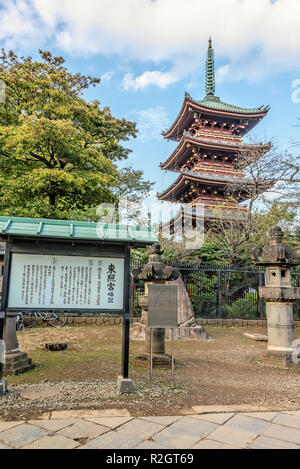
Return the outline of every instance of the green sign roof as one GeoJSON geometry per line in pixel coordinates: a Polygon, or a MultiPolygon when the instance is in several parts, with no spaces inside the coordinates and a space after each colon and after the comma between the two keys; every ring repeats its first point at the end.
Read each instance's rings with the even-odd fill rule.
{"type": "Polygon", "coordinates": [[[0,216],[0,237],[12,236],[14,237],[47,238],[77,240],[87,240],[121,242],[145,245],[154,243],[158,241],[157,237],[150,226],[132,226],[117,224],[105,224],[93,222],[84,222],[65,220],[40,219],[0,216]]]}

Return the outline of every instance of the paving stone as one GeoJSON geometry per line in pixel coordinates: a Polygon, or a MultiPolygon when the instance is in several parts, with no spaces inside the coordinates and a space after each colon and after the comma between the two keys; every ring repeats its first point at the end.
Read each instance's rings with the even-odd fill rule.
{"type": "Polygon", "coordinates": [[[204,439],[199,442],[190,449],[237,449],[241,449],[243,448],[237,445],[229,445],[231,444],[215,441],[208,439],[204,439]]]}
{"type": "Polygon", "coordinates": [[[127,435],[120,432],[111,431],[92,440],[86,445],[87,448],[104,449],[131,449],[137,446],[142,440],[142,439],[131,435],[127,435]]]}
{"type": "Polygon", "coordinates": [[[86,420],[103,426],[108,427],[111,429],[114,429],[133,419],[133,417],[100,417],[98,418],[87,418],[86,420]]]}
{"type": "Polygon", "coordinates": [[[134,449],[145,449],[149,450],[154,449],[165,449],[167,448],[153,441],[147,440],[146,440],[137,445],[134,449]]]}
{"type": "Polygon", "coordinates": [[[74,439],[89,438],[94,438],[102,434],[107,432],[109,429],[103,426],[95,424],[95,423],[83,420],[79,420],[74,424],[65,428],[64,428],[56,434],[61,435],[74,439]]]}
{"type": "Polygon", "coordinates": [[[134,419],[129,422],[121,426],[116,430],[119,432],[123,432],[135,436],[140,437],[143,439],[147,439],[164,429],[163,426],[152,422],[148,422],[144,420],[140,419],[134,419]]]}
{"type": "Polygon", "coordinates": [[[22,424],[1,433],[0,434],[0,441],[4,442],[4,443],[14,447],[19,448],[36,440],[38,440],[48,435],[48,432],[38,427],[32,425],[26,424],[22,424]]]}
{"type": "Polygon", "coordinates": [[[262,436],[269,436],[269,437],[297,444],[300,444],[300,429],[297,429],[272,423],[269,423],[269,425],[263,433],[262,436]]]}
{"type": "Polygon", "coordinates": [[[32,425],[38,426],[46,430],[53,432],[59,431],[60,430],[75,423],[76,423],[76,419],[61,419],[57,420],[30,420],[28,423],[32,425]]]}
{"type": "Polygon", "coordinates": [[[299,449],[299,447],[295,444],[278,440],[272,438],[264,437],[259,437],[252,443],[247,447],[250,449],[299,449]]]}
{"type": "Polygon", "coordinates": [[[12,449],[12,448],[8,446],[3,444],[3,443],[0,442],[0,450],[3,449],[12,449]]]}
{"type": "Polygon", "coordinates": [[[231,427],[247,431],[248,432],[252,433],[256,436],[263,432],[267,427],[268,427],[269,423],[268,421],[255,418],[246,416],[247,415],[236,415],[228,421],[224,426],[224,428],[231,427]]]}
{"type": "Polygon", "coordinates": [[[243,404],[241,405],[222,405],[200,406],[193,406],[192,408],[195,414],[209,413],[234,412],[251,412],[268,411],[273,409],[271,409],[258,406],[254,406],[243,404]]]}
{"type": "Polygon", "coordinates": [[[183,417],[181,416],[155,416],[151,417],[140,417],[140,419],[159,424],[159,425],[168,426],[170,425],[181,418],[183,417]]]}
{"type": "Polygon", "coordinates": [[[236,414],[232,413],[222,413],[218,414],[213,413],[215,414],[206,414],[194,415],[193,418],[198,418],[196,419],[204,420],[209,422],[214,423],[221,425],[228,421],[231,418],[236,414]]]}
{"type": "Polygon", "coordinates": [[[130,417],[130,412],[126,409],[105,409],[101,410],[78,410],[56,411],[52,412],[51,419],[59,419],[80,418],[89,418],[112,417],[130,417]]]}
{"type": "Polygon", "coordinates": [[[213,440],[224,443],[234,446],[238,446],[242,448],[246,447],[249,444],[255,439],[255,435],[251,432],[237,428],[224,425],[219,427],[209,435],[209,440],[213,440]]]}
{"type": "Polygon", "coordinates": [[[244,415],[255,418],[268,421],[272,421],[278,414],[278,412],[259,412],[255,413],[244,413],[244,415]]]}
{"type": "Polygon", "coordinates": [[[280,414],[271,422],[278,424],[280,424],[286,426],[300,429],[300,415],[299,415],[280,414]]]}
{"type": "Polygon", "coordinates": [[[207,436],[217,428],[217,425],[212,423],[198,420],[191,417],[184,417],[161,432],[153,436],[153,440],[167,447],[168,448],[185,449],[191,448],[194,445],[202,438],[207,436]]]}
{"type": "Polygon", "coordinates": [[[300,410],[280,410],[279,412],[283,414],[298,415],[300,415],[300,410]]]}
{"type": "Polygon", "coordinates": [[[72,449],[76,448],[81,444],[69,438],[67,438],[63,436],[57,435],[53,435],[55,436],[48,436],[34,442],[28,445],[26,445],[21,449],[72,449]]]}
{"type": "Polygon", "coordinates": [[[21,397],[28,400],[44,399],[46,398],[53,397],[59,394],[59,392],[58,388],[53,386],[39,385],[34,385],[29,388],[24,390],[20,392],[21,397]]]}
{"type": "Polygon", "coordinates": [[[47,413],[42,414],[37,417],[38,420],[49,420],[51,416],[51,412],[47,412],[47,413]]]}
{"type": "Polygon", "coordinates": [[[24,422],[22,421],[8,422],[4,421],[0,421],[0,433],[4,431],[9,430],[11,428],[15,427],[19,425],[24,424],[24,422]]]}

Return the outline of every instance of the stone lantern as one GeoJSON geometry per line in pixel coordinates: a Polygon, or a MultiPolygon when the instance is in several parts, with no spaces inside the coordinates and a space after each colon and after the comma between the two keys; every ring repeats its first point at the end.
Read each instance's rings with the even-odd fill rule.
{"type": "Polygon", "coordinates": [[[293,302],[300,298],[300,288],[292,286],[291,279],[291,266],[300,264],[300,249],[294,250],[282,244],[284,233],[279,226],[275,226],[269,232],[269,245],[263,248],[258,248],[254,250],[252,259],[258,264],[266,267],[265,274],[265,286],[259,289],[260,296],[266,303],[267,322],[268,332],[268,350],[273,354],[290,356],[293,350],[292,345],[294,337],[293,302]]]}
{"type": "MultiPolygon", "coordinates": [[[[164,284],[168,281],[179,279],[180,274],[178,270],[170,266],[163,264],[161,257],[162,252],[159,244],[155,243],[148,250],[149,256],[149,260],[147,264],[142,267],[135,267],[131,269],[131,276],[136,280],[145,280],[145,295],[138,297],[138,303],[142,310],[142,319],[141,317],[142,328],[145,329],[145,354],[135,359],[135,365],[150,367],[150,329],[145,327],[147,323],[148,305],[148,288],[149,284],[164,284]]],[[[171,366],[171,357],[165,353],[165,329],[153,329],[153,367],[160,367],[171,366]]]]}

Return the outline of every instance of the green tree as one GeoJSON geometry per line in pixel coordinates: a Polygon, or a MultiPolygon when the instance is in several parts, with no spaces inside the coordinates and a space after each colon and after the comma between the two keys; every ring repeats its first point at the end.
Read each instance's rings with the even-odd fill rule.
{"type": "MultiPolygon", "coordinates": [[[[2,215],[71,219],[97,219],[96,210],[97,205],[103,202],[116,203],[116,188],[124,176],[124,171],[118,172],[117,161],[126,159],[130,150],[123,147],[121,143],[136,135],[136,123],[113,117],[108,107],[101,109],[99,101],[87,102],[83,95],[85,90],[98,84],[100,79],[68,72],[63,57],[55,57],[49,52],[40,51],[41,61],[35,61],[30,57],[17,57],[11,50],[8,54],[3,49],[0,59],[0,78],[6,85],[6,100],[0,106],[0,211],[2,215]]],[[[138,193],[148,187],[148,181],[144,182],[140,171],[129,189],[138,193]]]]}

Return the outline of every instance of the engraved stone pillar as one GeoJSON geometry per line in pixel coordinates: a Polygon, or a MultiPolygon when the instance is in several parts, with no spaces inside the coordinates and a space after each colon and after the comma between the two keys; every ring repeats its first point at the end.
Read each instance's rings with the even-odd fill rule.
{"type": "Polygon", "coordinates": [[[3,338],[5,345],[5,353],[3,371],[3,376],[14,375],[18,375],[27,371],[31,370],[33,367],[31,360],[28,357],[26,353],[20,351],[17,337],[16,332],[16,321],[17,313],[7,312],[4,321],[3,338]]]}
{"type": "Polygon", "coordinates": [[[282,241],[284,234],[280,227],[276,226],[269,231],[269,245],[264,248],[255,249],[253,253],[253,259],[258,264],[266,266],[265,279],[265,286],[258,289],[261,297],[266,303],[268,335],[268,350],[274,354],[280,354],[285,357],[290,356],[293,350],[292,345],[294,337],[293,303],[296,299],[300,299],[300,288],[293,287],[291,281],[291,266],[299,264],[300,260],[299,250],[293,250],[283,245],[282,241]]]}
{"type": "MultiPolygon", "coordinates": [[[[149,248],[149,261],[145,266],[132,268],[131,274],[133,278],[137,280],[139,279],[145,281],[145,295],[138,297],[138,302],[142,309],[142,315],[141,322],[144,327],[147,323],[148,305],[148,284],[164,284],[169,280],[176,280],[180,275],[179,271],[171,266],[167,266],[161,262],[161,256],[162,252],[158,243],[156,243],[149,248]]],[[[165,329],[153,329],[153,367],[171,367],[171,356],[165,353],[165,329]]],[[[150,365],[150,329],[145,328],[145,354],[136,358],[134,363],[137,365],[149,367],[150,365]]]]}

